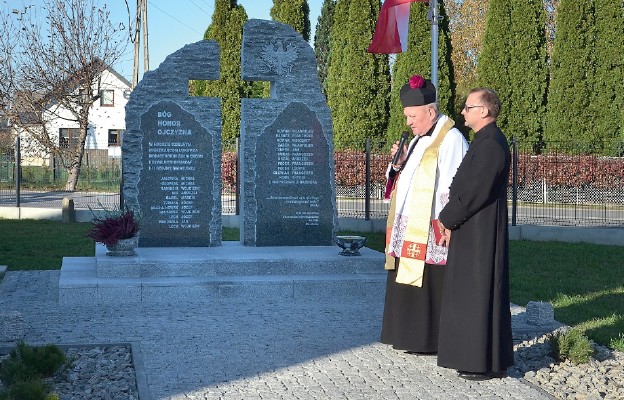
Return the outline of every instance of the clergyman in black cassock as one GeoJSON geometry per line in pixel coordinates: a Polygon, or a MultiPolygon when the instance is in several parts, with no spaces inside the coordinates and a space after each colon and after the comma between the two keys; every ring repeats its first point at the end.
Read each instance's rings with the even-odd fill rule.
{"type": "Polygon", "coordinates": [[[510,154],[507,140],[496,124],[500,103],[495,92],[489,89],[475,89],[470,93],[463,111],[467,125],[475,130],[475,137],[454,178],[450,188],[449,201],[439,215],[439,220],[445,232],[449,233],[450,243],[442,297],[438,351],[438,366],[457,369],[462,377],[473,380],[476,373],[486,378],[503,376],[514,362],[509,292],[509,278],[507,188],[510,166],[510,154]]]}

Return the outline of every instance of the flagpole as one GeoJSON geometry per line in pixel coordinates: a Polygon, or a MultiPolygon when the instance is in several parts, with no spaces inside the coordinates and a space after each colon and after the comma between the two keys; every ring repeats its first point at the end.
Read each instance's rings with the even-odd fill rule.
{"type": "Polygon", "coordinates": [[[438,9],[438,0],[429,0],[430,9],[429,14],[431,21],[432,26],[431,31],[431,81],[438,91],[438,34],[439,36],[438,27],[439,12],[438,9]]]}

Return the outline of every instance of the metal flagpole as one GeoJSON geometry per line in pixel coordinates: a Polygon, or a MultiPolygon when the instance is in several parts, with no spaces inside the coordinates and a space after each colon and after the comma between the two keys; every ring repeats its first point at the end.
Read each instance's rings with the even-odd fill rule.
{"type": "Polygon", "coordinates": [[[431,81],[438,91],[438,23],[439,17],[438,4],[438,0],[429,0],[430,9],[429,12],[429,17],[432,25],[431,32],[431,81]]]}

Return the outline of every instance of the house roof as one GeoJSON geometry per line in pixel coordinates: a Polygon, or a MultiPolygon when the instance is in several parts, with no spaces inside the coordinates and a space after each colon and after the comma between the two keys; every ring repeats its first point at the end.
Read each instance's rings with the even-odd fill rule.
{"type": "Polygon", "coordinates": [[[126,85],[129,87],[133,86],[132,85],[130,81],[116,71],[116,70],[109,66],[109,67],[105,68],[120,80],[126,85]]]}

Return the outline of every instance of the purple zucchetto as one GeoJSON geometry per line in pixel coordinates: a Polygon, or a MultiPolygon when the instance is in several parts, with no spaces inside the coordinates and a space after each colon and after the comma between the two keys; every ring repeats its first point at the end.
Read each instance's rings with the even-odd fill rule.
{"type": "Polygon", "coordinates": [[[425,80],[421,75],[413,75],[409,80],[400,90],[400,99],[403,107],[420,106],[437,102],[436,101],[436,89],[430,80],[425,80]]]}

